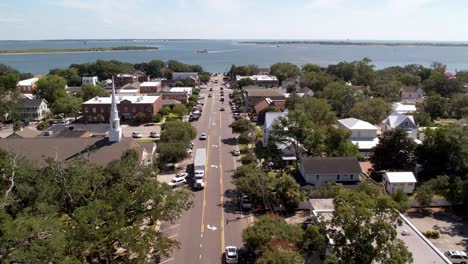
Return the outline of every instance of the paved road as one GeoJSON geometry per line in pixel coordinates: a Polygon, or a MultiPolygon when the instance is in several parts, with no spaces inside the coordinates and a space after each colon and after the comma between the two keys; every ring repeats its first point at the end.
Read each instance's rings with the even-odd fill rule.
{"type": "Polygon", "coordinates": [[[202,90],[202,93],[212,93],[211,99],[206,96],[202,117],[197,121],[192,123],[197,129],[199,136],[202,132],[206,132],[208,136],[207,140],[202,141],[196,138],[194,148],[207,148],[207,168],[205,180],[205,189],[194,193],[194,207],[187,211],[177,223],[163,225],[162,230],[169,236],[178,240],[181,244],[180,249],[176,250],[172,256],[162,259],[160,263],[201,263],[205,264],[214,263],[223,263],[223,254],[225,246],[232,245],[242,247],[241,231],[252,222],[252,217],[240,211],[232,182],[232,176],[235,170],[240,163],[238,157],[232,156],[232,151],[236,148],[234,136],[228,126],[233,121],[228,102],[228,95],[231,91],[225,88],[225,103],[220,103],[220,88],[223,78],[218,76],[219,84],[210,82],[207,89],[202,90]],[[224,106],[227,111],[218,111],[224,106]],[[213,91],[208,91],[211,86],[213,91]]]}

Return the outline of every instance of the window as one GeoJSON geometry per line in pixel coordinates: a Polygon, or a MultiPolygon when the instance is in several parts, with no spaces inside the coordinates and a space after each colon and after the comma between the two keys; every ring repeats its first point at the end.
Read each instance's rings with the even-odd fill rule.
{"type": "Polygon", "coordinates": [[[316,175],[316,182],[320,182],[319,181],[320,176],[318,175],[316,175]]]}
{"type": "Polygon", "coordinates": [[[101,107],[100,109],[102,114],[103,112],[104,114],[105,107],[101,107]]]}
{"type": "Polygon", "coordinates": [[[405,121],[405,126],[408,127],[409,123],[408,121],[405,121]]]}
{"type": "Polygon", "coordinates": [[[92,112],[95,113],[96,113],[96,107],[93,107],[92,112]]]}
{"type": "Polygon", "coordinates": [[[350,180],[354,180],[354,175],[352,174],[350,174],[350,180]]]}
{"type": "Polygon", "coordinates": [[[336,181],[339,181],[341,177],[339,176],[341,175],[337,175],[336,179],[338,180],[336,181]]]}
{"type": "Polygon", "coordinates": [[[87,113],[88,113],[88,107],[84,107],[84,112],[87,113]]]}

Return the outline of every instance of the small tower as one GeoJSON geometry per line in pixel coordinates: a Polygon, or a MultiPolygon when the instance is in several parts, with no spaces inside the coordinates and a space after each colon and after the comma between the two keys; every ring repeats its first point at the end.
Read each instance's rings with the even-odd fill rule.
{"type": "Polygon", "coordinates": [[[110,116],[109,120],[110,124],[109,131],[109,142],[118,142],[121,140],[122,136],[122,130],[120,126],[120,121],[117,108],[117,104],[115,92],[114,80],[112,77],[112,95],[111,99],[112,103],[110,116]]]}

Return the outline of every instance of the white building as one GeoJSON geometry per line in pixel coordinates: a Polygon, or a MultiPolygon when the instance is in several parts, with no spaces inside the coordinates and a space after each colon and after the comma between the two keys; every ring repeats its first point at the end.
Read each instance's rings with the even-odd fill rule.
{"type": "Polygon", "coordinates": [[[415,111],[416,113],[416,105],[412,104],[404,104],[396,102],[392,104],[392,109],[395,113],[396,112],[403,114],[413,114],[415,111]]]}
{"type": "Polygon", "coordinates": [[[94,76],[90,77],[82,77],[82,84],[91,84],[95,86],[98,82],[98,78],[97,76],[94,76]]]}
{"type": "Polygon", "coordinates": [[[402,189],[405,193],[410,194],[414,191],[417,181],[413,173],[411,172],[386,172],[383,176],[383,181],[386,191],[390,193],[395,193],[398,189],[402,189]]]}
{"type": "Polygon", "coordinates": [[[422,89],[422,88],[415,86],[405,86],[407,87],[402,87],[399,91],[401,99],[404,102],[419,102],[424,96],[424,92],[422,89]]]}
{"type": "Polygon", "coordinates": [[[307,183],[319,186],[329,183],[359,183],[362,172],[358,159],[355,157],[328,157],[324,158],[320,157],[307,157],[302,159],[299,164],[299,171],[307,183]]]}
{"type": "Polygon", "coordinates": [[[19,108],[19,113],[21,120],[28,121],[37,121],[41,120],[47,116],[50,112],[50,111],[47,105],[47,101],[44,99],[22,99],[21,101],[21,105],[19,108]]]}
{"type": "Polygon", "coordinates": [[[263,130],[263,146],[267,146],[268,142],[269,142],[269,138],[272,127],[272,126],[276,120],[280,117],[287,117],[287,111],[283,112],[266,112],[265,115],[265,122],[264,122],[262,130],[263,130]]]}
{"type": "Polygon", "coordinates": [[[412,115],[406,115],[396,112],[394,112],[388,116],[383,122],[382,120],[382,129],[383,131],[392,130],[396,128],[400,128],[406,131],[411,138],[416,139],[417,139],[418,129],[417,125],[416,124],[412,115]]]}
{"type": "Polygon", "coordinates": [[[189,97],[192,96],[193,87],[174,87],[170,88],[169,92],[172,93],[187,93],[189,97]]]}
{"type": "Polygon", "coordinates": [[[239,81],[243,79],[250,79],[254,81],[255,85],[263,87],[271,88],[272,87],[277,87],[279,86],[279,82],[277,77],[272,75],[262,75],[244,76],[236,75],[236,81],[239,81]]]}
{"type": "Polygon", "coordinates": [[[349,118],[345,119],[338,120],[338,127],[341,129],[345,129],[351,131],[351,135],[350,139],[351,143],[357,145],[361,154],[365,157],[369,157],[372,153],[372,148],[376,146],[379,141],[377,135],[377,127],[376,127],[368,122],[354,118],[349,118]]]}

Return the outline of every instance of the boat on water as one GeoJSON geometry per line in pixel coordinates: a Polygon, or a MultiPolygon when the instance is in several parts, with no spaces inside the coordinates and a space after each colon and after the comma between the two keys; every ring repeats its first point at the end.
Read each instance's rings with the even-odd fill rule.
{"type": "Polygon", "coordinates": [[[201,50],[195,51],[195,53],[208,53],[208,50],[206,49],[201,50]]]}

